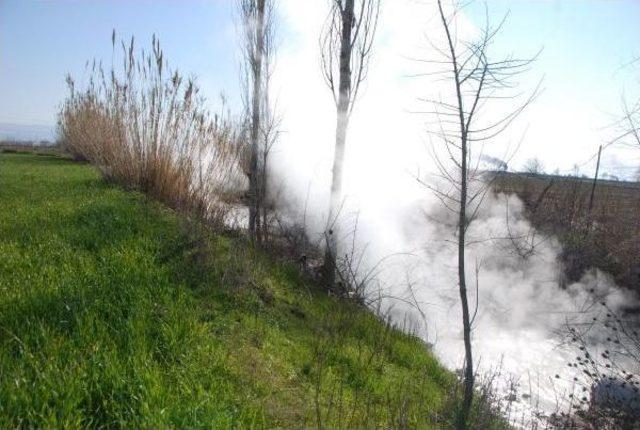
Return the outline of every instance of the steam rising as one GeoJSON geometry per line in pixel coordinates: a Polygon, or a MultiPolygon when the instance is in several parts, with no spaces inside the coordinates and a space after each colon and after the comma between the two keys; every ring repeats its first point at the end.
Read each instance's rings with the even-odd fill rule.
{"type": "MultiPolygon", "coordinates": [[[[433,171],[424,115],[414,113],[418,97],[447,91],[447,82],[435,82],[428,77],[408,77],[417,70],[414,58],[434,58],[425,34],[435,41],[441,30],[434,16],[434,5],[401,0],[384,3],[377,42],[368,80],[356,105],[348,135],[345,174],[345,204],[341,219],[344,232],[352,231],[357,218],[356,249],[364,253],[366,266],[370,268],[385,258],[382,270],[368,292],[386,297],[381,305],[402,323],[408,314],[419,324],[419,335],[433,345],[441,360],[452,369],[460,368],[463,357],[462,331],[457,288],[456,216],[415,180],[433,171]],[[419,304],[426,320],[415,309],[406,302],[419,304]]],[[[474,349],[482,371],[502,361],[503,370],[534,380],[546,388],[540,394],[543,401],[553,399],[553,376],[566,368],[567,353],[558,347],[553,333],[568,321],[592,316],[581,312],[595,293],[613,309],[633,299],[614,286],[607,275],[594,271],[566,289],[560,289],[559,242],[536,232],[525,218],[522,203],[514,196],[488,194],[470,230],[467,255],[471,310],[479,306],[474,324],[474,349]],[[536,244],[533,255],[522,257],[509,236],[522,248],[536,244]],[[478,270],[476,297],[476,266],[478,270]]],[[[281,140],[273,156],[274,189],[287,196],[293,207],[307,207],[306,228],[311,238],[319,238],[325,225],[335,125],[335,106],[320,74],[318,37],[327,10],[325,1],[282,0],[285,35],[274,77],[275,94],[283,119],[281,140]]],[[[461,14],[457,26],[458,37],[475,34],[476,28],[461,14]]],[[[508,138],[486,152],[499,157],[507,151],[508,138]]]]}

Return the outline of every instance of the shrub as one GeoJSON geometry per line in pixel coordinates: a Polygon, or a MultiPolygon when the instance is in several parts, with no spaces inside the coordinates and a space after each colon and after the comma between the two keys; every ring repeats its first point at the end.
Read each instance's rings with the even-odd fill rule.
{"type": "Polygon", "coordinates": [[[567,428],[568,423],[581,422],[581,428],[616,429],[637,429],[640,417],[640,325],[632,315],[616,312],[604,302],[591,305],[599,311],[587,324],[568,324],[565,332],[567,344],[572,347],[577,357],[566,365],[574,371],[574,390],[569,395],[568,410],[557,418],[556,428],[567,428]]]}
{"type": "MultiPolygon", "coordinates": [[[[96,165],[107,179],[128,187],[140,190],[162,201],[172,207],[197,212],[200,216],[222,224],[228,212],[230,199],[242,186],[243,176],[239,163],[241,147],[238,143],[236,128],[229,114],[222,114],[210,115],[205,107],[205,103],[193,78],[186,79],[177,71],[170,70],[157,39],[153,36],[151,53],[135,54],[133,37],[128,45],[122,42],[122,70],[118,72],[113,65],[108,72],[94,61],[89,71],[89,82],[81,91],[71,76],[67,77],[69,93],[59,113],[58,130],[60,140],[68,151],[78,160],[87,160],[96,165]]],[[[111,39],[115,58],[115,31],[111,39]]]]}

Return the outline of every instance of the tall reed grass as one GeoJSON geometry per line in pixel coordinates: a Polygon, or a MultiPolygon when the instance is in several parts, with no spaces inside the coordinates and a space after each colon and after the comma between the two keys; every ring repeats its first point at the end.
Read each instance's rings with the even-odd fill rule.
{"type": "Polygon", "coordinates": [[[66,77],[69,93],[59,112],[58,127],[59,139],[66,149],[77,158],[89,161],[97,166],[106,178],[127,187],[141,190],[175,208],[196,211],[198,215],[210,221],[224,224],[229,208],[228,202],[239,194],[246,180],[241,167],[243,151],[236,125],[223,105],[221,114],[210,114],[193,78],[185,79],[178,71],[170,70],[158,40],[154,35],[150,53],[143,50],[136,52],[134,38],[129,43],[121,42],[121,50],[116,47],[115,31],[112,36],[113,55],[111,68],[106,71],[101,63],[88,65],[88,81],[84,88],[79,88],[71,76],[66,77]],[[121,61],[121,68],[114,65],[117,60],[121,61]]]}

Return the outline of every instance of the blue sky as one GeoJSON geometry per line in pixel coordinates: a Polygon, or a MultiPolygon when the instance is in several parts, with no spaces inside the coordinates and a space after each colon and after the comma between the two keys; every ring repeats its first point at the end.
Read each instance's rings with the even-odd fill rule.
{"type": "MultiPolygon", "coordinates": [[[[629,71],[638,75],[638,69],[623,68],[631,59],[640,56],[640,0],[489,0],[490,21],[498,23],[505,13],[509,13],[499,45],[501,49],[527,55],[543,49],[535,68],[545,74],[546,87],[565,86],[572,90],[566,94],[579,100],[596,91],[596,97],[619,96],[625,83],[629,83],[629,71]]],[[[478,1],[469,8],[470,16],[478,23],[482,23],[485,15],[484,3],[478,1]]]]}
{"type": "MultiPolygon", "coordinates": [[[[135,36],[139,45],[148,45],[152,33],[158,35],[171,65],[188,74],[196,75],[205,95],[214,101],[222,91],[236,104],[239,89],[236,33],[233,20],[235,8],[233,0],[39,0],[0,0],[0,123],[54,124],[56,111],[66,92],[64,77],[67,73],[82,78],[86,61],[95,58],[111,61],[111,32],[114,27],[120,37],[135,36]]],[[[638,94],[640,67],[621,67],[640,54],[640,0],[489,0],[490,20],[496,23],[509,10],[510,15],[496,49],[500,52],[515,52],[528,55],[544,49],[535,67],[534,79],[544,75],[545,92],[532,115],[537,118],[529,133],[534,141],[544,139],[546,123],[557,132],[565,128],[557,119],[560,114],[568,114],[566,129],[579,129],[576,150],[586,157],[603,137],[599,131],[618,112],[621,93],[638,94]]],[[[467,15],[477,26],[484,22],[484,2],[477,2],[467,9],[467,15]]],[[[292,42],[282,35],[289,34],[285,28],[281,33],[282,45],[292,42]]],[[[322,2],[326,0],[296,0],[302,2],[322,2]]],[[[565,160],[561,165],[566,169],[569,162],[565,160]]]]}
{"type": "MultiPolygon", "coordinates": [[[[562,163],[547,162],[548,171],[560,166],[561,171],[569,171],[573,162],[582,166],[586,173],[592,171],[595,164],[594,156],[600,143],[606,143],[614,132],[608,126],[620,112],[622,94],[633,100],[640,97],[640,63],[629,66],[629,62],[640,56],[640,0],[489,0],[490,21],[496,23],[509,11],[509,16],[495,48],[502,53],[514,52],[520,55],[530,55],[542,48],[542,52],[534,66],[533,73],[543,77],[544,92],[533,106],[527,144],[522,151],[529,156],[536,156],[537,145],[542,145],[546,152],[554,152],[563,159],[562,163]],[[548,139],[549,130],[562,138],[552,142],[540,142],[548,139]]],[[[639,151],[625,151],[623,147],[607,150],[603,159],[603,170],[627,175],[636,171],[640,161],[639,151]]],[[[477,2],[468,9],[468,14],[475,23],[482,24],[485,16],[484,2],[477,2]]]]}
{"type": "Polygon", "coordinates": [[[147,47],[154,32],[159,38],[170,64],[189,74],[197,75],[201,85],[210,97],[215,98],[223,89],[231,95],[238,89],[235,32],[233,25],[234,4],[231,0],[191,1],[111,0],[59,0],[36,1],[30,0],[0,0],[0,122],[53,124],[56,109],[66,92],[64,78],[67,73],[82,78],[86,61],[95,58],[111,61],[111,31],[115,28],[119,36],[127,38],[135,35],[138,45],[147,47]]]}

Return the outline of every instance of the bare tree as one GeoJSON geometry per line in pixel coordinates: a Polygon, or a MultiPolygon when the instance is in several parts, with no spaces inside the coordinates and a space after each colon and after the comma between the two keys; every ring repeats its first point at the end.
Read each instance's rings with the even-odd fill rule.
{"type": "MultiPolygon", "coordinates": [[[[616,134],[613,139],[606,144],[605,148],[613,144],[631,147],[636,149],[640,149],[640,96],[634,102],[630,103],[627,97],[623,95],[621,101],[622,109],[622,113],[612,125],[614,127],[616,134]]],[[[623,67],[640,65],[640,58],[635,58],[623,67]]],[[[634,178],[640,181],[640,167],[634,178]]]]}
{"type": "Polygon", "coordinates": [[[279,128],[281,123],[281,118],[275,113],[275,109],[269,104],[268,87],[269,80],[266,81],[267,87],[264,99],[264,125],[261,130],[261,138],[260,159],[261,163],[259,167],[259,206],[261,210],[262,219],[257,222],[260,227],[260,236],[262,241],[268,242],[271,221],[270,214],[273,205],[272,198],[270,202],[268,193],[269,165],[269,158],[272,150],[278,139],[280,132],[279,128]]]}
{"type": "Polygon", "coordinates": [[[476,268],[476,299],[475,310],[471,316],[468,295],[465,252],[467,245],[467,230],[475,218],[489,187],[480,171],[479,166],[485,144],[501,134],[532,101],[538,93],[538,87],[522,101],[514,90],[518,85],[513,78],[528,70],[534,59],[519,59],[512,56],[496,61],[489,59],[489,48],[502,27],[504,20],[496,27],[489,27],[488,20],[476,42],[458,41],[456,29],[456,17],[459,10],[456,2],[451,13],[446,12],[442,0],[437,0],[438,13],[444,35],[443,48],[432,43],[441,58],[436,60],[420,60],[434,66],[437,70],[423,75],[438,76],[450,84],[451,92],[446,98],[430,99],[420,99],[434,107],[426,113],[434,116],[437,129],[428,133],[440,144],[433,147],[433,155],[437,168],[436,180],[429,182],[418,178],[421,183],[433,192],[446,208],[456,214],[459,295],[461,304],[465,354],[464,377],[464,398],[457,424],[458,428],[466,428],[474,394],[474,367],[472,349],[472,325],[477,314],[478,274],[480,268],[476,268]],[[500,102],[508,102],[507,112],[491,118],[500,102]],[[437,148],[444,148],[444,154],[439,154],[437,148]]]}
{"type": "Polygon", "coordinates": [[[272,150],[278,139],[280,132],[281,118],[278,113],[277,107],[270,97],[270,86],[274,65],[277,45],[275,39],[275,0],[268,0],[266,7],[264,32],[263,73],[263,84],[261,110],[262,114],[260,130],[260,145],[259,149],[260,161],[258,168],[259,180],[259,208],[262,213],[262,220],[258,213],[258,222],[261,240],[268,241],[270,221],[269,215],[273,205],[268,201],[268,190],[269,158],[272,150]]]}
{"type": "Polygon", "coordinates": [[[523,168],[524,172],[529,173],[534,175],[543,174],[544,172],[544,165],[540,159],[536,157],[528,159],[524,162],[523,168]]]}
{"type": "Polygon", "coordinates": [[[606,145],[608,146],[612,144],[620,144],[638,148],[640,148],[640,98],[635,103],[630,104],[627,98],[623,96],[622,99],[622,114],[617,121],[613,124],[617,130],[617,135],[606,145]]]}
{"type": "Polygon", "coordinates": [[[269,83],[272,71],[274,48],[274,0],[237,0],[243,32],[245,90],[244,101],[248,135],[248,162],[247,175],[249,179],[249,230],[251,241],[262,244],[267,211],[263,206],[267,188],[266,176],[268,155],[275,141],[277,120],[273,114],[269,102],[269,83]]]}
{"type": "Polygon", "coordinates": [[[321,58],[322,70],[327,84],[332,91],[337,112],[336,135],[329,208],[326,232],[325,271],[327,287],[332,290],[335,285],[336,260],[338,253],[338,242],[337,219],[341,202],[343,166],[349,120],[361,84],[366,78],[379,16],[380,0],[331,0],[331,8],[321,38],[321,58]]]}
{"type": "Polygon", "coordinates": [[[638,147],[640,147],[640,99],[634,105],[630,106],[627,102],[623,100],[623,110],[624,114],[622,120],[626,126],[623,134],[620,138],[628,138],[638,147]]]}

